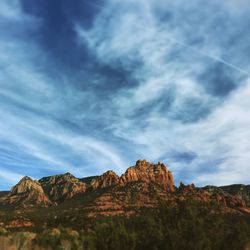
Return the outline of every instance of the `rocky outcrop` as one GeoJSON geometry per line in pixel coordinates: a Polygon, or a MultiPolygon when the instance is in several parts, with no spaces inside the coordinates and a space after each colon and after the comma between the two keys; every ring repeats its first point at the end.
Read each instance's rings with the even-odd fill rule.
{"type": "Polygon", "coordinates": [[[188,185],[184,185],[182,182],[179,187],[176,191],[174,196],[174,200],[177,202],[181,200],[185,200],[189,199],[198,200],[206,202],[208,202],[212,201],[220,203],[224,208],[231,209],[238,209],[246,207],[246,205],[244,201],[238,197],[229,194],[225,192],[221,189],[217,187],[211,186],[207,186],[203,188],[198,188],[193,184],[188,185]]]}
{"type": "Polygon", "coordinates": [[[148,182],[146,183],[152,182],[156,183],[160,186],[165,190],[172,192],[174,191],[174,182],[172,174],[167,168],[166,165],[160,162],[158,164],[154,164],[150,163],[145,160],[138,160],[135,166],[131,167],[128,168],[125,173],[121,176],[120,181],[122,183],[133,182],[137,181],[148,182]]]}
{"type": "Polygon", "coordinates": [[[27,176],[26,176],[22,178],[17,185],[14,186],[11,190],[11,195],[17,195],[25,193],[32,191],[34,191],[38,193],[43,193],[43,190],[40,184],[36,181],[27,176]]]}
{"type": "Polygon", "coordinates": [[[248,207],[250,207],[250,185],[235,184],[233,185],[224,186],[218,187],[222,190],[227,193],[237,197],[241,199],[245,202],[248,207]]]}
{"type": "Polygon", "coordinates": [[[128,168],[124,174],[120,177],[114,172],[110,170],[99,176],[87,178],[83,178],[82,180],[88,182],[88,187],[89,187],[95,190],[99,188],[104,188],[118,185],[123,186],[127,183],[134,182],[141,182],[150,183],[152,182],[158,185],[162,188],[167,191],[174,192],[174,182],[172,174],[167,168],[165,164],[161,163],[155,164],[150,163],[145,160],[138,160],[134,166],[128,168]]]}
{"type": "Polygon", "coordinates": [[[29,207],[37,205],[44,206],[52,205],[51,204],[51,202],[44,192],[43,188],[42,187],[39,182],[34,180],[29,177],[25,176],[11,189],[10,193],[9,193],[1,199],[2,203],[12,205],[15,207],[29,207]]]}
{"type": "Polygon", "coordinates": [[[50,199],[52,201],[58,203],[62,202],[66,199],[71,198],[77,194],[86,192],[87,185],[71,174],[70,173],[66,173],[66,174],[57,175],[46,177],[43,178],[39,180],[39,182],[42,187],[44,191],[50,199]]]}
{"type": "Polygon", "coordinates": [[[90,185],[94,190],[98,188],[104,188],[117,185],[119,182],[119,176],[114,172],[110,170],[99,176],[95,178],[91,181],[90,185]]]}

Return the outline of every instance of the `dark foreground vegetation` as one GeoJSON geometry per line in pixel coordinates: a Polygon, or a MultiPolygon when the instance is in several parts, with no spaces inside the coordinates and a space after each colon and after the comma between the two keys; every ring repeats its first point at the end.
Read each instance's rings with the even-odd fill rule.
{"type": "Polygon", "coordinates": [[[214,203],[203,203],[191,201],[186,201],[180,203],[174,207],[163,205],[158,209],[146,210],[140,216],[128,218],[120,218],[116,217],[110,218],[100,218],[89,223],[82,228],[68,228],[62,227],[52,228],[48,228],[31,232],[9,232],[3,228],[0,229],[0,248],[4,250],[6,246],[9,246],[8,240],[14,244],[19,244],[16,249],[72,249],[123,250],[144,249],[165,250],[184,250],[205,250],[216,249],[220,250],[227,249],[233,250],[250,249],[250,220],[249,216],[243,216],[228,214],[224,214],[218,204],[214,203]]]}

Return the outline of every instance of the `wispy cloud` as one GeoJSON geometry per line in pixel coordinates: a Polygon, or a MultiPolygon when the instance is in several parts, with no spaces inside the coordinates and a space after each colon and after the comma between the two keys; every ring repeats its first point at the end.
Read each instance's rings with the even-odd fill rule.
{"type": "Polygon", "coordinates": [[[177,180],[194,181],[198,184],[225,184],[235,182],[249,182],[248,170],[250,121],[248,117],[249,101],[249,81],[250,63],[248,58],[250,39],[248,32],[250,11],[245,0],[221,2],[215,0],[205,3],[199,0],[193,0],[186,4],[181,1],[121,1],[111,0],[102,2],[81,0],[69,5],[66,1],[55,2],[49,1],[39,1],[35,4],[24,0],[1,1],[0,16],[0,27],[3,32],[0,41],[0,110],[1,114],[0,133],[0,160],[4,187],[11,185],[22,175],[29,175],[38,178],[44,175],[68,171],[80,176],[100,173],[108,169],[113,169],[120,173],[138,158],[146,158],[153,161],[164,160],[169,164],[175,175],[177,180]]]}
{"type": "Polygon", "coordinates": [[[246,111],[240,117],[232,118],[238,114],[236,110],[247,110],[248,103],[241,104],[240,98],[245,99],[243,92],[247,92],[247,77],[249,77],[249,62],[243,65],[244,53],[242,49],[236,53],[234,48],[244,44],[249,40],[249,36],[239,37],[239,32],[242,28],[241,20],[248,12],[242,11],[232,11],[231,7],[237,3],[233,1],[228,4],[224,4],[214,1],[206,4],[206,8],[200,9],[200,1],[193,1],[185,5],[182,1],[168,2],[163,4],[150,1],[138,2],[126,2],[109,1],[106,7],[96,20],[95,25],[92,30],[83,30],[77,24],[76,29],[82,42],[87,44],[96,54],[100,61],[107,64],[121,63],[125,67],[135,66],[133,73],[139,84],[130,88],[121,88],[120,92],[114,96],[114,103],[118,108],[117,112],[124,119],[118,119],[112,126],[115,135],[139,145],[136,151],[154,160],[161,158],[172,160],[174,169],[178,175],[178,179],[185,177],[190,181],[194,180],[199,184],[211,182],[219,184],[224,184],[236,181],[248,182],[249,176],[244,176],[246,165],[242,163],[248,161],[241,155],[248,155],[248,144],[243,146],[239,145],[245,141],[242,137],[248,138],[249,129],[242,124],[249,124],[246,111]],[[179,163],[179,159],[174,158],[175,152],[193,152],[197,155],[189,164],[184,162],[179,163]],[[216,65],[222,71],[218,71],[210,65],[216,65]],[[234,94],[228,95],[231,91],[239,88],[234,94]],[[233,119],[229,121],[225,121],[228,115],[233,119]],[[216,8],[218,14],[212,17],[216,8]],[[219,35],[223,28],[224,36],[219,35]],[[114,13],[113,8],[119,9],[114,13]],[[134,65],[136,61],[140,63],[134,65]],[[233,122],[236,118],[238,122],[233,122]]]}
{"type": "MultiPolygon", "coordinates": [[[[91,114],[85,113],[89,108],[91,112],[91,102],[95,100],[89,91],[79,91],[68,79],[75,80],[66,75],[50,75],[51,70],[47,67],[52,66],[47,56],[37,45],[33,44],[27,34],[19,42],[15,31],[10,37],[8,31],[0,44],[0,49],[2,57],[1,63],[0,84],[1,106],[0,106],[2,121],[0,126],[1,150],[0,156],[2,171],[1,177],[4,178],[4,187],[10,183],[14,183],[21,176],[25,174],[40,177],[44,174],[70,171],[78,176],[101,173],[102,168],[115,166],[119,169],[126,167],[119,154],[109,142],[104,142],[98,134],[87,133],[81,130],[81,123],[85,116],[91,119],[91,114]],[[37,62],[37,58],[41,58],[39,64],[37,62]],[[9,167],[14,171],[8,171],[9,167]],[[9,145],[7,150],[5,145],[9,145]]],[[[18,13],[18,20],[16,14],[4,16],[4,21],[18,22],[23,18],[20,6],[16,0],[15,5],[4,4],[18,13]]],[[[36,17],[21,27],[25,30],[31,24],[39,26],[41,21],[36,22],[36,17]]]]}

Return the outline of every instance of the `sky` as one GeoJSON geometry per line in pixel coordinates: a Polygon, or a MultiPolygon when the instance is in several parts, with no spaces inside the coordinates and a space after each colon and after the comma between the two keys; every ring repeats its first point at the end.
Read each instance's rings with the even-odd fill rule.
{"type": "Polygon", "coordinates": [[[250,9],[249,0],[209,0],[172,1],[136,0],[0,0],[0,183],[0,190],[7,190],[25,175],[38,179],[44,176],[68,172],[80,177],[100,174],[110,169],[120,175],[139,158],[153,162],[163,161],[174,174],[176,185],[181,181],[198,185],[225,185],[235,183],[250,183],[250,20],[250,9]]]}

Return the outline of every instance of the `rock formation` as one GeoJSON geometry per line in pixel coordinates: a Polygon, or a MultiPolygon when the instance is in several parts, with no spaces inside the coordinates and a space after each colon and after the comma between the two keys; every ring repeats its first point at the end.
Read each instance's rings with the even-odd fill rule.
{"type": "Polygon", "coordinates": [[[121,182],[124,183],[138,181],[147,182],[152,182],[156,183],[160,186],[165,190],[172,192],[174,191],[174,182],[172,174],[163,163],[153,164],[150,163],[145,160],[138,160],[135,166],[131,167],[129,167],[126,171],[121,177],[121,182]]]}
{"type": "Polygon", "coordinates": [[[79,193],[84,193],[86,190],[87,185],[71,174],[70,173],[66,173],[66,174],[57,175],[46,177],[43,178],[39,180],[39,182],[42,187],[44,191],[50,199],[52,201],[58,203],[63,202],[65,199],[70,198],[74,196],[79,193]]]}
{"type": "Polygon", "coordinates": [[[231,195],[230,193],[224,191],[222,188],[213,186],[206,186],[206,187],[199,189],[201,190],[209,192],[210,195],[215,199],[220,202],[223,202],[223,205],[226,207],[233,207],[231,208],[238,207],[246,207],[246,202],[242,199],[239,197],[235,195],[231,195]]]}
{"type": "Polygon", "coordinates": [[[128,168],[120,177],[112,171],[108,171],[101,175],[79,179],[69,173],[45,177],[37,181],[33,180],[29,177],[25,177],[8,192],[4,192],[0,193],[0,209],[14,209],[26,207],[32,208],[52,206],[52,210],[54,205],[66,207],[72,210],[80,211],[90,217],[95,217],[99,215],[110,216],[120,215],[129,216],[133,214],[138,214],[141,210],[149,208],[156,208],[160,203],[165,202],[173,204],[190,199],[206,202],[214,201],[219,203],[224,207],[226,212],[245,213],[250,213],[249,203],[245,202],[249,196],[247,186],[217,187],[208,186],[203,188],[198,188],[193,184],[188,185],[180,184],[179,188],[175,187],[172,173],[167,169],[166,165],[160,162],[156,164],[149,163],[145,160],[138,160],[135,165],[128,168]]]}
{"type": "Polygon", "coordinates": [[[104,188],[116,185],[119,183],[119,176],[114,172],[110,170],[99,176],[95,178],[91,181],[90,186],[94,189],[100,188],[104,188]]]}
{"type": "Polygon", "coordinates": [[[27,176],[25,176],[19,181],[17,185],[14,186],[11,190],[11,195],[17,195],[25,193],[32,191],[39,193],[43,193],[43,189],[40,184],[36,181],[27,176]]]}
{"type": "Polygon", "coordinates": [[[250,185],[235,184],[231,185],[218,187],[225,192],[230,194],[234,196],[236,196],[241,199],[246,203],[246,205],[250,207],[250,185]]]}
{"type": "Polygon", "coordinates": [[[22,207],[38,205],[47,206],[51,204],[51,202],[44,192],[43,188],[42,187],[39,182],[34,180],[29,177],[25,176],[13,187],[8,195],[4,197],[2,197],[2,201],[4,204],[8,204],[22,207]]]}

